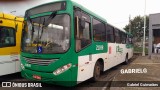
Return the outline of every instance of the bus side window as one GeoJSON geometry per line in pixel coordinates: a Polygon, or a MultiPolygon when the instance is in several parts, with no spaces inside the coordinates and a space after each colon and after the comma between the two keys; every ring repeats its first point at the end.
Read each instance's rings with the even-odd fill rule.
{"type": "Polygon", "coordinates": [[[120,32],[119,30],[115,28],[115,39],[116,43],[121,43],[120,32]]]}
{"type": "Polygon", "coordinates": [[[82,12],[78,11],[76,11],[75,14],[75,32],[76,46],[76,52],[77,52],[88,46],[91,42],[91,33],[90,29],[91,25],[90,21],[90,17],[86,14],[82,12]],[[84,20],[85,21],[84,24],[84,28],[81,27],[81,21],[84,20]]]}
{"type": "Polygon", "coordinates": [[[107,37],[106,37],[108,42],[110,43],[114,43],[115,42],[114,33],[114,28],[111,26],[107,24],[106,27],[106,29],[107,37]]]}
{"type": "Polygon", "coordinates": [[[126,34],[124,32],[120,31],[120,33],[121,43],[124,44],[126,43],[126,34]]]}
{"type": "Polygon", "coordinates": [[[133,44],[132,37],[128,35],[127,34],[127,38],[126,43],[129,44],[133,44]]]}
{"type": "Polygon", "coordinates": [[[123,40],[123,44],[126,44],[127,40],[126,42],[127,34],[125,33],[123,33],[123,38],[122,36],[123,40]]]}
{"type": "Polygon", "coordinates": [[[103,41],[101,42],[106,41],[106,35],[105,24],[102,22],[98,20],[93,18],[93,32],[94,40],[97,41],[103,41]]]}
{"type": "Polygon", "coordinates": [[[16,46],[14,45],[16,45],[15,39],[16,37],[15,36],[16,32],[13,28],[7,27],[0,27],[0,47],[16,46]]]}

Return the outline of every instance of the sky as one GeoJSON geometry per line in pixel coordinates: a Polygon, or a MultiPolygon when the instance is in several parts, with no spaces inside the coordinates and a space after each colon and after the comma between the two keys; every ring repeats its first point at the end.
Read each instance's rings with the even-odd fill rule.
{"type": "MultiPolygon", "coordinates": [[[[109,23],[121,29],[123,29],[129,22],[129,17],[130,15],[132,20],[135,16],[141,15],[139,16],[144,16],[144,14],[149,15],[149,14],[160,13],[160,8],[159,3],[160,5],[160,0],[146,0],[146,13],[145,10],[145,0],[72,0],[82,5],[88,9],[94,12],[100,16],[106,19],[108,23],[109,23]]],[[[24,0],[13,2],[13,1],[15,0],[11,0],[12,2],[5,2],[0,0],[0,12],[8,13],[12,13],[12,14],[20,16],[24,16],[25,10],[26,10],[32,7],[49,2],[55,1],[53,0],[24,0]],[[17,12],[12,12],[15,11],[17,12]]]]}

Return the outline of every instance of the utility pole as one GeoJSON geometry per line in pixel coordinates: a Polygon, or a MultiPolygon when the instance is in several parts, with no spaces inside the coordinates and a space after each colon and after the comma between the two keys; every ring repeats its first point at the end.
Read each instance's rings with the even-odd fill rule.
{"type": "Polygon", "coordinates": [[[142,56],[145,56],[145,37],[146,25],[146,0],[145,1],[144,14],[144,29],[143,42],[143,47],[142,56]]]}
{"type": "Polygon", "coordinates": [[[131,33],[131,15],[129,15],[129,33],[131,33]]]}

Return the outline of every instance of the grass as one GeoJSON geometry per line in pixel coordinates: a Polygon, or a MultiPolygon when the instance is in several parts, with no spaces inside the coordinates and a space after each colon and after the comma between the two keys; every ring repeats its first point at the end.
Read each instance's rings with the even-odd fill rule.
{"type": "MultiPolygon", "coordinates": [[[[134,52],[138,53],[142,53],[143,49],[143,47],[138,47],[134,46],[134,52]]],[[[148,51],[148,48],[145,48],[145,52],[147,55],[148,51]]]]}

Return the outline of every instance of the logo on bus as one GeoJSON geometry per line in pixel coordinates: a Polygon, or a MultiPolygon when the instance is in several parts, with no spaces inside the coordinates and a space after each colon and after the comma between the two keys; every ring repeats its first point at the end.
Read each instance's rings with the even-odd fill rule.
{"type": "Polygon", "coordinates": [[[104,46],[102,45],[96,45],[96,50],[103,50],[104,48],[104,46]]]}
{"type": "Polygon", "coordinates": [[[118,46],[116,46],[116,52],[120,52],[122,55],[123,51],[123,48],[121,48],[118,46]]]}
{"type": "Polygon", "coordinates": [[[38,53],[42,53],[42,47],[40,46],[38,46],[37,51],[38,53]]]}

